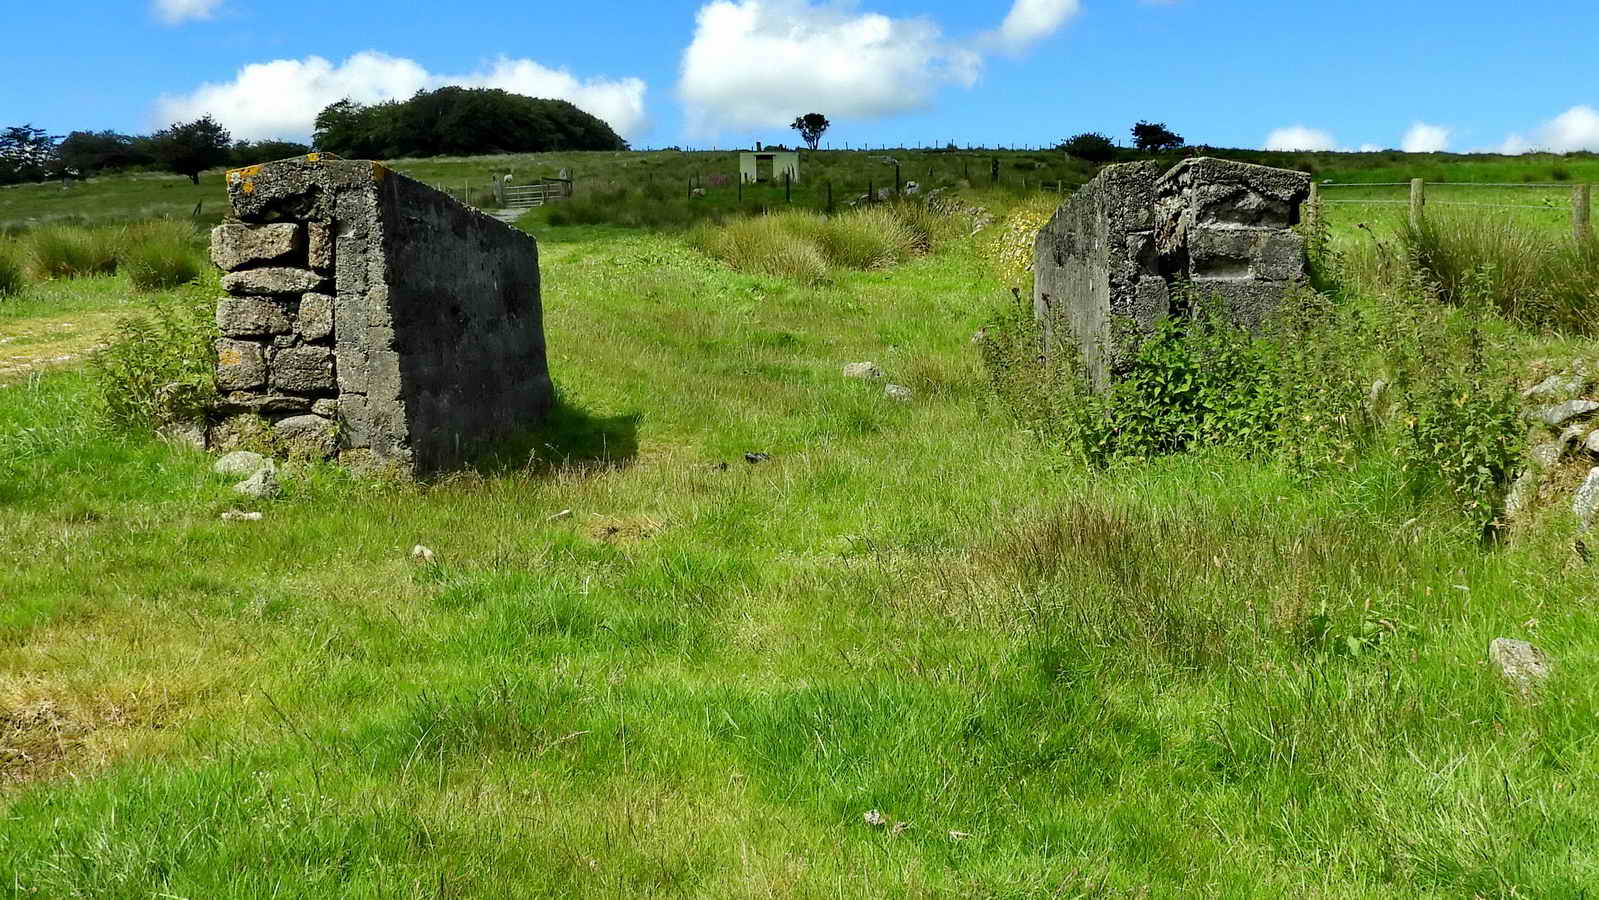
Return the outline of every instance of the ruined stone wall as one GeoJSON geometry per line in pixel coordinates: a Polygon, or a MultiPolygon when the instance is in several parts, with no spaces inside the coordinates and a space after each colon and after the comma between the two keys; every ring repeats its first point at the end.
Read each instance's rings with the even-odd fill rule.
{"type": "Polygon", "coordinates": [[[485,443],[538,422],[552,401],[543,334],[536,244],[531,237],[376,163],[313,155],[229,172],[228,188],[233,220],[213,231],[212,258],[225,272],[217,313],[219,412],[222,416],[255,415],[267,421],[280,442],[332,455],[371,455],[422,474],[456,465],[485,443]]]}
{"type": "Polygon", "coordinates": [[[1036,238],[1034,258],[1034,310],[1048,349],[1073,344],[1094,387],[1103,388],[1113,380],[1138,341],[1172,312],[1173,299],[1195,295],[1216,297],[1232,321],[1258,328],[1291,287],[1304,282],[1304,243],[1290,228],[1299,221],[1299,206],[1309,195],[1309,177],[1302,173],[1210,158],[1187,159],[1162,175],[1160,163],[1146,162],[1109,166],[1063,204],[1036,238]]]}

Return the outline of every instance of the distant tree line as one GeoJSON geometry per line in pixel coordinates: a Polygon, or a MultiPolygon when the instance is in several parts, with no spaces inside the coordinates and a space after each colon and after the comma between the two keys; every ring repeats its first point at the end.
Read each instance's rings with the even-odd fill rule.
{"type": "Polygon", "coordinates": [[[306,144],[285,140],[233,141],[228,131],[208,115],[192,122],[179,122],[149,135],[132,135],[111,131],[74,131],[64,136],[50,135],[30,123],[0,130],[0,184],[43,181],[47,179],[78,178],[129,171],[168,171],[187,176],[197,184],[199,172],[221,166],[238,166],[303,154],[311,150],[306,144]]]}
{"type": "Polygon", "coordinates": [[[607,123],[564,100],[537,99],[497,89],[448,87],[420,92],[408,100],[366,105],[348,99],[329,105],[316,116],[314,140],[317,148],[350,158],[385,158],[592,150],[626,150],[629,146],[607,123]]]}
{"type": "Polygon", "coordinates": [[[1179,150],[1185,146],[1185,141],[1181,136],[1167,128],[1164,123],[1154,123],[1140,120],[1130,129],[1134,144],[1133,148],[1121,148],[1108,136],[1095,132],[1080,133],[1062,141],[1057,148],[1076,158],[1095,163],[1105,163],[1127,156],[1139,156],[1179,150]]]}
{"type": "MultiPolygon", "coordinates": [[[[350,158],[376,158],[581,150],[627,150],[628,145],[607,123],[563,100],[536,99],[499,90],[449,87],[418,93],[408,100],[365,105],[347,99],[324,108],[315,119],[316,148],[350,158]]],[[[147,136],[108,131],[74,131],[66,135],[51,135],[29,123],[0,130],[0,185],[142,170],[167,171],[187,176],[197,184],[200,172],[223,166],[241,166],[309,153],[312,148],[299,142],[280,140],[234,141],[224,127],[208,115],[191,122],[178,122],[147,136]]]]}

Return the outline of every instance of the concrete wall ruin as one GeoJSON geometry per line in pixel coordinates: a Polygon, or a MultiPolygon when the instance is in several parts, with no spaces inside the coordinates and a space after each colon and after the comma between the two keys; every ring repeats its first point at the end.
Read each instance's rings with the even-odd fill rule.
{"type": "Polygon", "coordinates": [[[1109,166],[1062,205],[1036,238],[1034,254],[1034,311],[1048,349],[1068,340],[1075,345],[1092,385],[1102,389],[1113,380],[1138,342],[1188,294],[1217,298],[1231,321],[1258,329],[1289,291],[1306,280],[1303,238],[1293,231],[1311,182],[1304,173],[1210,158],[1191,158],[1163,173],[1159,162],[1143,162],[1109,166]]]}
{"type": "Polygon", "coordinates": [[[456,466],[481,445],[538,422],[552,401],[542,324],[537,248],[533,238],[377,163],[312,155],[231,171],[226,178],[233,219],[212,232],[212,259],[225,273],[217,312],[219,413],[260,415],[282,441],[351,459],[368,454],[420,474],[456,466]]]}

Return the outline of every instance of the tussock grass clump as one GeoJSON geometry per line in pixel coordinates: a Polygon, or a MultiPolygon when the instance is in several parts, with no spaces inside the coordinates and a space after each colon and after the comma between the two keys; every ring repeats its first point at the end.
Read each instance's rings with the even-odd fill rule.
{"type": "Polygon", "coordinates": [[[805,239],[804,235],[820,227],[813,220],[822,218],[814,214],[795,211],[775,215],[737,219],[720,226],[698,228],[691,237],[692,241],[709,255],[728,263],[740,271],[791,278],[808,283],[825,281],[829,272],[829,261],[816,241],[805,239]]]}
{"type": "Polygon", "coordinates": [[[122,236],[117,229],[94,229],[70,225],[57,225],[34,230],[26,238],[27,267],[33,279],[41,280],[111,274],[116,273],[122,236]]]}
{"type": "Polygon", "coordinates": [[[147,291],[169,289],[193,280],[204,271],[205,266],[196,242],[195,230],[188,222],[164,219],[130,226],[125,230],[120,264],[136,288],[147,291]]]}
{"type": "Polygon", "coordinates": [[[1524,326],[1553,328],[1567,333],[1592,334],[1599,329],[1599,241],[1591,239],[1581,244],[1543,234],[1515,222],[1480,216],[1442,214],[1431,214],[1417,227],[1400,230],[1400,245],[1417,269],[1436,284],[1439,300],[1458,306],[1479,299],[1507,318],[1524,326]]]}
{"type": "Polygon", "coordinates": [[[578,193],[549,207],[545,220],[550,226],[605,225],[652,230],[672,230],[689,228],[699,223],[721,221],[727,214],[726,210],[710,203],[704,198],[689,197],[674,185],[671,191],[665,185],[648,183],[640,187],[616,186],[595,188],[578,193]]]}
{"type": "Polygon", "coordinates": [[[20,255],[10,243],[0,244],[0,297],[15,295],[21,292],[26,282],[23,263],[20,255]]]}
{"type": "Polygon", "coordinates": [[[834,270],[864,270],[888,268],[930,251],[937,240],[959,231],[959,225],[939,221],[953,218],[916,201],[867,205],[832,216],[804,210],[789,210],[757,217],[732,220],[719,226],[702,226],[692,233],[689,241],[707,253],[741,271],[797,278],[810,284],[826,281],[834,270]]]}

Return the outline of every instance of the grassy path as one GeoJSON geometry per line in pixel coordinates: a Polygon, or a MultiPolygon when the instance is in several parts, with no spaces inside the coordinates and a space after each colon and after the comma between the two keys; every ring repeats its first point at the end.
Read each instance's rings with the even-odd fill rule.
{"type": "Polygon", "coordinates": [[[83,414],[91,385],[70,370],[0,389],[0,895],[27,896],[989,896],[1574,896],[1599,879],[1591,798],[1599,788],[1594,585],[1552,539],[1491,553],[1464,539],[1450,515],[1406,499],[1395,467],[1379,458],[1347,478],[1306,486],[1231,457],[1192,457],[1103,474],[1063,466],[990,407],[970,337],[1003,292],[967,243],[902,267],[812,288],[723,271],[672,239],[599,234],[543,244],[548,338],[564,405],[521,464],[417,486],[358,480],[330,466],[296,469],[260,523],[221,523],[218,513],[241,505],[198,453],[99,433],[83,414]],[[1532,635],[1560,662],[1546,703],[1510,697],[1482,661],[1489,638],[1532,635]],[[843,363],[871,359],[917,394],[908,404],[838,374],[843,363]],[[416,542],[436,551],[434,566],[408,559],[416,542]]]}

